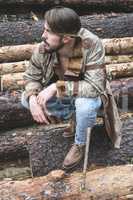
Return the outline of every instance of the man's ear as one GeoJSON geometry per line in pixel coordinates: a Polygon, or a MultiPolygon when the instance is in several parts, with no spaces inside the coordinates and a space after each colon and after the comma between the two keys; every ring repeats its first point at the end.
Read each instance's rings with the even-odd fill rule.
{"type": "Polygon", "coordinates": [[[63,38],[63,40],[64,44],[70,43],[69,42],[73,39],[69,36],[66,36],[66,34],[63,38]]]}

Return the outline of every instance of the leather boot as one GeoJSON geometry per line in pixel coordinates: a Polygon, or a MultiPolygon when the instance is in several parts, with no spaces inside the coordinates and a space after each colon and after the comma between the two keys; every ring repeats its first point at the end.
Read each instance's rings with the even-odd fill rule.
{"type": "Polygon", "coordinates": [[[83,156],[83,150],[85,145],[81,145],[73,144],[73,145],[66,156],[63,163],[63,168],[65,169],[69,169],[74,167],[75,166],[79,163],[83,156]]]}

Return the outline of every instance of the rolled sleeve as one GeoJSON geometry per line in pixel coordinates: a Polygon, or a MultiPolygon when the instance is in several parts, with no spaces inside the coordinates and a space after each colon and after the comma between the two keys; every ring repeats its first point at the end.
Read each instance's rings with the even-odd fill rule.
{"type": "Polygon", "coordinates": [[[25,81],[25,95],[28,99],[30,95],[36,95],[41,91],[42,87],[42,81],[43,75],[40,61],[41,59],[41,55],[39,53],[39,47],[37,47],[34,51],[30,60],[29,65],[26,70],[23,77],[25,81]]]}

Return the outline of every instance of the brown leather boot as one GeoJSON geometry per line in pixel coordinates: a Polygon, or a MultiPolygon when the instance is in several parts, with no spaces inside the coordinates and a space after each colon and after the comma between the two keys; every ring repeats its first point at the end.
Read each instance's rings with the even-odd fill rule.
{"type": "Polygon", "coordinates": [[[75,166],[79,163],[83,156],[83,150],[85,145],[81,145],[73,144],[73,145],[66,156],[64,160],[62,168],[63,167],[65,169],[69,169],[75,166]]]}

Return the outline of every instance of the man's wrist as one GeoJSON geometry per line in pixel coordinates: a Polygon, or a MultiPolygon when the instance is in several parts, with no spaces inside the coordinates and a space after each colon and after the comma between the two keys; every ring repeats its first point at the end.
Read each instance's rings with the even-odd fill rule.
{"type": "Polygon", "coordinates": [[[36,101],[37,97],[36,95],[31,95],[29,98],[29,104],[30,102],[31,101],[36,101]]]}

